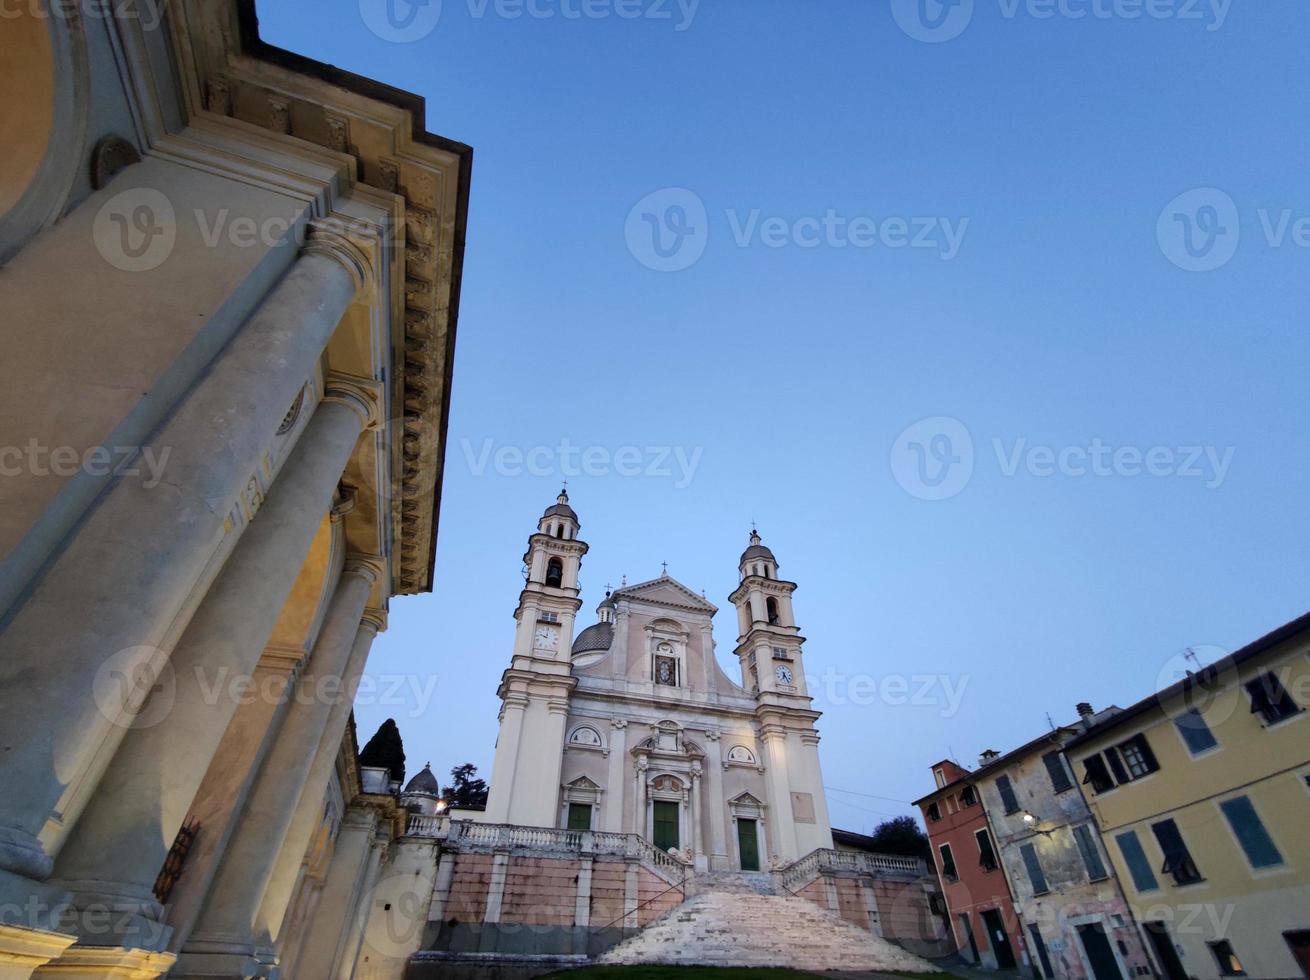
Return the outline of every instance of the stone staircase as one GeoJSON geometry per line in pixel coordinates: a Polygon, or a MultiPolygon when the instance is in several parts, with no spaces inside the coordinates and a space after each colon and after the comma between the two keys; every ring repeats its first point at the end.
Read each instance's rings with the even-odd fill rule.
{"type": "Polygon", "coordinates": [[[690,898],[637,934],[603,954],[596,962],[613,965],[656,964],[781,967],[818,971],[881,971],[932,972],[935,966],[804,898],[781,893],[773,874],[719,873],[696,875],[690,898]]]}

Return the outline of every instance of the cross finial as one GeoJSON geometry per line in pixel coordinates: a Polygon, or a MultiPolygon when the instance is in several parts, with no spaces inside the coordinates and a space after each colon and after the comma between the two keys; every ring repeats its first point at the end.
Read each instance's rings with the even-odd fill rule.
{"type": "Polygon", "coordinates": [[[626,574],[621,576],[621,583],[620,587],[626,587],[626,574]]]}
{"type": "Polygon", "coordinates": [[[663,575],[667,575],[668,562],[664,561],[662,563],[663,575]]]}
{"type": "Polygon", "coordinates": [[[756,521],[752,518],[751,525],[752,532],[757,531],[757,525],[756,521]]]}

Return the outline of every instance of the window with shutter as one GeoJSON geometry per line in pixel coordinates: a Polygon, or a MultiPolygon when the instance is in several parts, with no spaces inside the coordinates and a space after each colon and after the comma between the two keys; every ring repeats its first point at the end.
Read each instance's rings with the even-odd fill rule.
{"type": "Polygon", "coordinates": [[[1151,865],[1146,856],[1139,839],[1134,831],[1129,830],[1116,835],[1116,841],[1128,867],[1135,887],[1140,892],[1152,891],[1159,887],[1158,883],[1151,865]]]}
{"type": "Polygon", "coordinates": [[[997,778],[996,783],[997,789],[1001,797],[1006,814],[1012,814],[1018,812],[1020,808],[1012,785],[1008,776],[1002,775],[997,778]]]}
{"type": "Polygon", "coordinates": [[[1193,708],[1188,710],[1175,719],[1174,723],[1190,754],[1195,756],[1217,747],[1217,741],[1199,710],[1193,708]]]}
{"type": "Polygon", "coordinates": [[[1063,760],[1062,754],[1059,750],[1044,754],[1043,759],[1054,790],[1058,794],[1071,789],[1073,785],[1063,760]]]}
{"type": "Polygon", "coordinates": [[[944,878],[950,881],[958,880],[958,875],[951,848],[949,844],[941,844],[939,848],[941,860],[941,872],[944,878]]]}
{"type": "Polygon", "coordinates": [[[1137,779],[1159,770],[1159,765],[1144,734],[1138,734],[1120,744],[1117,748],[1127,769],[1129,779],[1137,779]]]}
{"type": "Polygon", "coordinates": [[[1283,857],[1267,831],[1249,798],[1242,796],[1222,802],[1220,806],[1249,862],[1253,868],[1273,867],[1283,864],[1283,857]]]}
{"type": "Polygon", "coordinates": [[[941,818],[939,805],[936,801],[928,805],[926,809],[927,816],[931,822],[938,822],[941,818]]]}
{"type": "Polygon", "coordinates": [[[995,870],[998,866],[995,853],[989,833],[985,828],[975,832],[980,857],[979,862],[980,866],[989,871],[995,870]]]}
{"type": "Polygon", "coordinates": [[[1038,857],[1034,845],[1030,844],[1023,844],[1020,849],[1021,854],[1024,864],[1033,887],[1034,895],[1045,894],[1049,889],[1038,857]]]}
{"type": "Polygon", "coordinates": [[[1113,789],[1115,784],[1111,777],[1103,757],[1099,754],[1088,757],[1084,760],[1085,774],[1083,781],[1084,785],[1090,785],[1094,793],[1100,793],[1113,789]]]}
{"type": "Polygon", "coordinates": [[[1116,783],[1121,785],[1130,781],[1130,778],[1126,770],[1122,760],[1118,752],[1115,748],[1108,748],[1104,754],[1116,783]]]}
{"type": "Polygon", "coordinates": [[[1172,876],[1176,884],[1183,885],[1201,881],[1203,879],[1187,847],[1175,822],[1171,818],[1151,825],[1152,830],[1164,855],[1164,860],[1161,871],[1172,876]]]}
{"type": "Polygon", "coordinates": [[[1090,825],[1084,824],[1074,828],[1074,836],[1090,880],[1095,881],[1107,878],[1108,874],[1096,843],[1094,834],[1090,825]]]}
{"type": "Polygon", "coordinates": [[[1302,710],[1291,697],[1273,672],[1269,672],[1245,684],[1252,703],[1251,712],[1260,714],[1267,724],[1273,724],[1297,714],[1302,710]]]}

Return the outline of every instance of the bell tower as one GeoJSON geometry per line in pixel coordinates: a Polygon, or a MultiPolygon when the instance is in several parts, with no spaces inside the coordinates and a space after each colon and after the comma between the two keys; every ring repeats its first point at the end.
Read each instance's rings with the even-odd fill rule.
{"type": "Polygon", "coordinates": [[[808,703],[802,656],[803,637],[796,626],[792,606],[792,595],[797,585],[779,578],[777,561],[756,530],[752,529],[748,546],[739,560],[740,585],[729,598],[737,608],[739,631],[736,653],[741,666],[743,687],[762,698],[768,695],[802,698],[808,703]]]}
{"type": "Polygon", "coordinates": [[[504,672],[498,692],[501,699],[500,724],[487,807],[488,821],[549,828],[556,825],[565,729],[570,695],[577,682],[571,673],[569,655],[577,612],[581,605],[579,579],[581,561],[589,547],[577,537],[581,525],[564,489],[553,504],[544,511],[523,557],[525,583],[513,614],[516,626],[510,667],[504,672]]]}
{"type": "Polygon", "coordinates": [[[756,697],[756,726],[764,753],[765,774],[771,815],[771,851],[781,860],[792,861],[814,850],[833,846],[818,752],[819,737],[815,726],[819,716],[808,695],[802,650],[805,638],[801,636],[793,615],[792,596],[797,584],[779,578],[777,559],[754,528],[739,561],[740,584],[730,597],[738,612],[739,635],[735,651],[742,669],[743,686],[756,697]]]}

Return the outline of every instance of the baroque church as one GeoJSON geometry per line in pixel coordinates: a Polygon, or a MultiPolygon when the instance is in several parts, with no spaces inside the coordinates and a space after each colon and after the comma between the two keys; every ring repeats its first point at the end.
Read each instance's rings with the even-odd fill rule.
{"type": "Polygon", "coordinates": [[[498,692],[503,703],[486,820],[499,823],[636,834],[690,861],[696,869],[756,871],[785,865],[808,853],[833,846],[818,752],[817,718],[806,689],[803,643],[791,602],[797,584],[780,577],[778,560],[754,530],[738,563],[740,581],[728,600],[735,606],[734,678],[727,675],[716,658],[712,603],[668,575],[608,592],[596,610],[597,621],[578,631],[580,566],[588,550],[566,491],[542,515],[524,556],[526,582],[516,607],[513,652],[498,692]]]}

